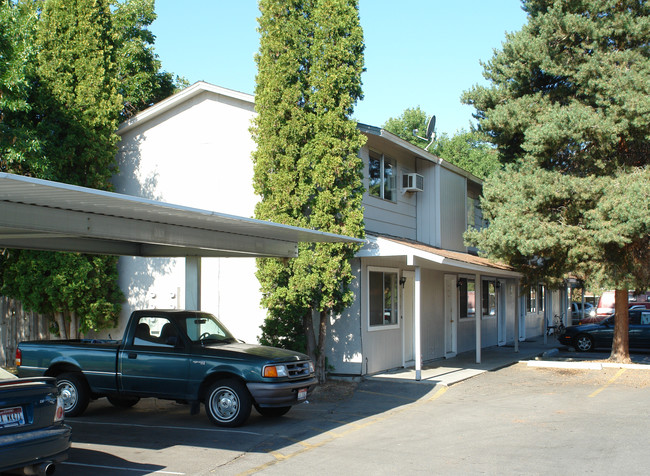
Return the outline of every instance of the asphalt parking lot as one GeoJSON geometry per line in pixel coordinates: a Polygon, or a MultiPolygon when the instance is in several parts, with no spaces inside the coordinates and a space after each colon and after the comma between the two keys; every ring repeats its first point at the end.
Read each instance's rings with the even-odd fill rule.
{"type": "Polygon", "coordinates": [[[648,407],[650,400],[650,370],[616,369],[593,370],[537,368],[518,363],[498,370],[487,372],[449,387],[425,383],[367,380],[354,385],[332,389],[311,402],[292,409],[284,418],[264,419],[253,410],[249,423],[238,429],[223,429],[211,425],[204,412],[190,417],[188,406],[147,398],[128,411],[114,408],[104,399],[92,402],[84,416],[67,420],[73,429],[73,444],[68,461],[57,466],[57,475],[92,475],[323,474],[558,474],[646,474],[650,459],[647,449],[648,407]]]}

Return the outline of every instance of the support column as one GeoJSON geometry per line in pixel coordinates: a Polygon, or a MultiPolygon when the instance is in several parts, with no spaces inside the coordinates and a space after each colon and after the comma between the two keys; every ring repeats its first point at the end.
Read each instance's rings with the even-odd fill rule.
{"type": "Polygon", "coordinates": [[[185,310],[201,310],[201,257],[195,256],[189,256],[185,258],[185,310]]]}
{"type": "Polygon", "coordinates": [[[481,341],[482,334],[481,330],[482,326],[482,298],[481,294],[482,288],[481,276],[477,273],[475,276],[475,318],[476,340],[476,363],[479,364],[481,363],[481,355],[482,339],[481,341]]]}
{"type": "Polygon", "coordinates": [[[420,381],[421,379],[422,358],[421,351],[421,270],[420,266],[416,266],[415,269],[414,296],[414,345],[415,361],[416,381],[420,381]]]}
{"type": "Polygon", "coordinates": [[[519,332],[521,309],[521,299],[519,291],[520,289],[520,284],[518,279],[514,284],[515,288],[515,313],[514,332],[515,336],[514,341],[514,352],[517,353],[519,352],[519,332]]]}

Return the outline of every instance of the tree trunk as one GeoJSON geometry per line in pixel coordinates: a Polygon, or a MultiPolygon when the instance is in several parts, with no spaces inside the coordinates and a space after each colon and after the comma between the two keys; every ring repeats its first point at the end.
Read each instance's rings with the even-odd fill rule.
{"type": "Polygon", "coordinates": [[[318,344],[316,366],[316,374],[320,384],[326,382],[326,354],[325,350],[327,331],[327,321],[329,317],[329,312],[325,310],[320,312],[319,321],[319,329],[318,344]]]}
{"type": "Polygon", "coordinates": [[[609,360],[619,363],[627,363],[631,362],[629,354],[629,324],[628,301],[628,290],[617,289],[615,292],[615,323],[614,332],[611,355],[609,360]]]}
{"type": "Polygon", "coordinates": [[[317,350],[314,330],[313,321],[313,315],[311,309],[303,316],[302,320],[303,325],[303,329],[306,340],[306,351],[307,355],[311,358],[316,366],[317,360],[316,362],[317,350]]]}
{"type": "Polygon", "coordinates": [[[56,322],[59,328],[59,335],[61,339],[67,339],[68,337],[66,324],[63,312],[55,312],[54,314],[56,322]]]}
{"type": "Polygon", "coordinates": [[[78,332],[79,334],[78,316],[77,318],[76,312],[72,311],[70,313],[70,325],[69,338],[72,339],[76,339],[79,337],[78,332]]]}

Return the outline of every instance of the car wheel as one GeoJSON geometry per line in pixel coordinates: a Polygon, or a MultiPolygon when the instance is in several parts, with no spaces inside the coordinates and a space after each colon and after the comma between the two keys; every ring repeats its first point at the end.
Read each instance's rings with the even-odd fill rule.
{"type": "Polygon", "coordinates": [[[272,417],[270,418],[280,417],[286,414],[291,408],[291,406],[281,407],[262,407],[255,405],[256,410],[264,417],[272,417]]]}
{"type": "Polygon", "coordinates": [[[219,426],[232,427],[240,426],[247,420],[250,414],[252,405],[252,399],[247,389],[243,383],[237,380],[231,379],[218,381],[209,388],[205,402],[206,410],[209,417],[214,424],[219,426]]]}
{"type": "Polygon", "coordinates": [[[589,351],[593,349],[593,339],[589,335],[583,334],[579,334],[575,339],[575,347],[577,351],[584,352],[589,351]]]}
{"type": "Polygon", "coordinates": [[[57,386],[64,403],[64,411],[66,417],[73,417],[81,415],[87,407],[90,399],[90,392],[86,382],[80,373],[64,373],[57,376],[57,386]]]}
{"type": "Polygon", "coordinates": [[[128,408],[132,407],[138,403],[140,399],[139,397],[122,397],[110,396],[106,399],[114,406],[118,408],[128,408]]]}

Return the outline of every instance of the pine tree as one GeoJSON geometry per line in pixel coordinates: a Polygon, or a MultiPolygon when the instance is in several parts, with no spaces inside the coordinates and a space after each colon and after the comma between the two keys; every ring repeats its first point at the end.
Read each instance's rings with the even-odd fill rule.
{"type": "Polygon", "coordinates": [[[502,160],[509,165],[504,172],[493,175],[484,185],[483,214],[490,220],[490,227],[479,233],[468,233],[469,241],[494,258],[506,261],[522,271],[528,284],[540,279],[556,285],[571,272],[596,287],[617,288],[616,325],[612,359],[629,360],[627,344],[627,289],[647,289],[650,285],[650,175],[649,166],[650,110],[650,8],[645,1],[619,0],[587,0],[580,2],[552,0],[523,0],[529,21],[520,32],[508,35],[503,46],[483,68],[491,87],[476,87],[464,95],[465,102],[476,106],[480,127],[498,147],[502,160]]]}
{"type": "MultiPolygon", "coordinates": [[[[252,131],[258,147],[254,155],[255,168],[254,187],[262,199],[256,208],[256,218],[358,237],[363,237],[362,189],[362,163],[357,153],[366,140],[350,118],[357,100],[362,97],[360,76],[363,69],[363,38],[356,0],[308,0],[304,1],[262,0],[260,6],[259,32],[261,36],[256,83],[256,108],[258,112],[252,131]]],[[[295,347],[304,345],[304,349],[316,362],[320,381],[325,379],[325,350],[328,320],[350,304],[353,296],[349,287],[354,278],[349,261],[358,247],[347,244],[320,244],[306,243],[299,246],[299,256],[291,260],[264,259],[258,260],[258,275],[268,313],[263,329],[263,342],[295,347]],[[318,333],[314,331],[314,314],[318,314],[318,333]]]]}

